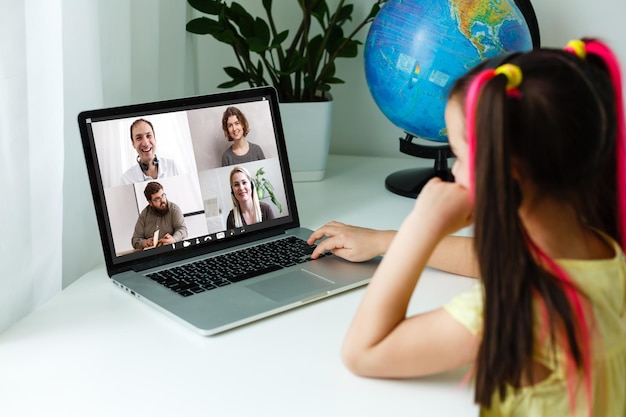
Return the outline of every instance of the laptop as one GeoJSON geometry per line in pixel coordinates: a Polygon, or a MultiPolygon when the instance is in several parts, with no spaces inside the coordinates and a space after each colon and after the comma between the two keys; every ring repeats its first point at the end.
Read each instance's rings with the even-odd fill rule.
{"type": "Polygon", "coordinates": [[[305,241],[312,231],[300,225],[276,91],[273,86],[80,112],[78,120],[107,272],[113,283],[131,295],[181,322],[202,335],[213,335],[368,283],[378,262],[352,263],[328,254],[317,260],[310,260],[311,249],[305,241]],[[247,131],[245,138],[251,148],[243,157],[232,150],[227,137],[238,134],[237,128],[247,131]],[[238,198],[251,198],[254,193],[261,209],[262,216],[247,217],[238,198]],[[159,171],[156,179],[148,175],[155,166],[159,171]],[[155,156],[150,163],[150,152],[155,156]]]}

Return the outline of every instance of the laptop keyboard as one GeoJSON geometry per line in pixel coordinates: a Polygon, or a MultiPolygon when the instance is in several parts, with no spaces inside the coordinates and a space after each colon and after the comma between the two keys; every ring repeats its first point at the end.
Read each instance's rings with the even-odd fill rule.
{"type": "Polygon", "coordinates": [[[146,276],[154,281],[185,297],[241,281],[311,260],[310,255],[316,246],[309,246],[305,240],[292,236],[286,238],[243,249],[196,262],[149,274],[146,276]]]}

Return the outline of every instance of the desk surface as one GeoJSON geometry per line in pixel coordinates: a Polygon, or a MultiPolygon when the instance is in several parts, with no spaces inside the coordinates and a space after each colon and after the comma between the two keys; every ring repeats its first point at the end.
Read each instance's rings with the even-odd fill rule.
{"type": "MultiPolygon", "coordinates": [[[[338,353],[343,337],[364,290],[360,288],[212,337],[199,336],[110,284],[105,270],[102,266],[83,276],[46,304],[0,336],[0,415],[7,416],[218,416],[403,416],[411,415],[477,416],[477,409],[472,403],[472,389],[460,385],[466,370],[460,370],[432,377],[400,381],[365,379],[353,375],[342,366],[338,353]]],[[[325,178],[322,182],[295,184],[302,226],[315,228],[332,219],[370,227],[389,229],[398,227],[415,201],[389,193],[384,186],[384,178],[393,171],[416,166],[414,159],[331,156],[325,178]]],[[[473,280],[427,269],[410,306],[413,313],[438,307],[454,295],[469,288],[473,280]]]]}

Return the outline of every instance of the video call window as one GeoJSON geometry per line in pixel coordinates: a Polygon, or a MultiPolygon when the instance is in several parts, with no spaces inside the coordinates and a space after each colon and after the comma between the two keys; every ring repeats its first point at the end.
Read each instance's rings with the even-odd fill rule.
{"type": "Polygon", "coordinates": [[[288,210],[273,124],[268,101],[260,100],[250,102],[157,114],[149,114],[114,120],[93,121],[91,125],[104,192],[115,253],[121,256],[163,246],[159,241],[170,242],[173,235],[181,246],[225,238],[235,233],[244,233],[249,229],[262,226],[262,221],[288,216],[288,210]],[[260,222],[250,215],[249,205],[253,196],[257,207],[263,212],[260,222]],[[146,189],[151,182],[159,183],[161,190],[148,199],[146,189]],[[229,216],[244,219],[243,227],[227,227],[229,216]],[[236,192],[231,186],[232,170],[238,167],[248,176],[236,175],[236,192]],[[133,241],[148,241],[151,237],[154,243],[146,248],[133,247],[133,241]],[[233,161],[233,165],[222,165],[226,161],[233,161]],[[252,156],[247,159],[242,149],[252,156]],[[181,212],[184,226],[180,225],[181,212]]]}

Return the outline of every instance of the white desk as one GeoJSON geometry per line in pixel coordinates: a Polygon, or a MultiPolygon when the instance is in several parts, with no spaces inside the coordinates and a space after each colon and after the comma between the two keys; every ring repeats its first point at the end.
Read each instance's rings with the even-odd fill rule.
{"type": "MultiPolygon", "coordinates": [[[[363,288],[340,295],[212,337],[199,336],[110,284],[103,266],[85,275],[46,304],[0,336],[0,415],[9,417],[34,416],[328,416],[477,416],[470,388],[459,386],[466,370],[421,379],[398,381],[365,379],[352,375],[341,363],[338,352],[346,329],[363,293],[363,288]]],[[[331,156],[325,180],[317,183],[296,183],[302,225],[315,228],[332,219],[378,228],[397,228],[412,205],[413,200],[392,194],[384,188],[384,178],[394,170],[414,167],[416,160],[331,156]]],[[[411,305],[411,312],[433,309],[472,285],[472,280],[428,269],[422,278],[411,305]]]]}

